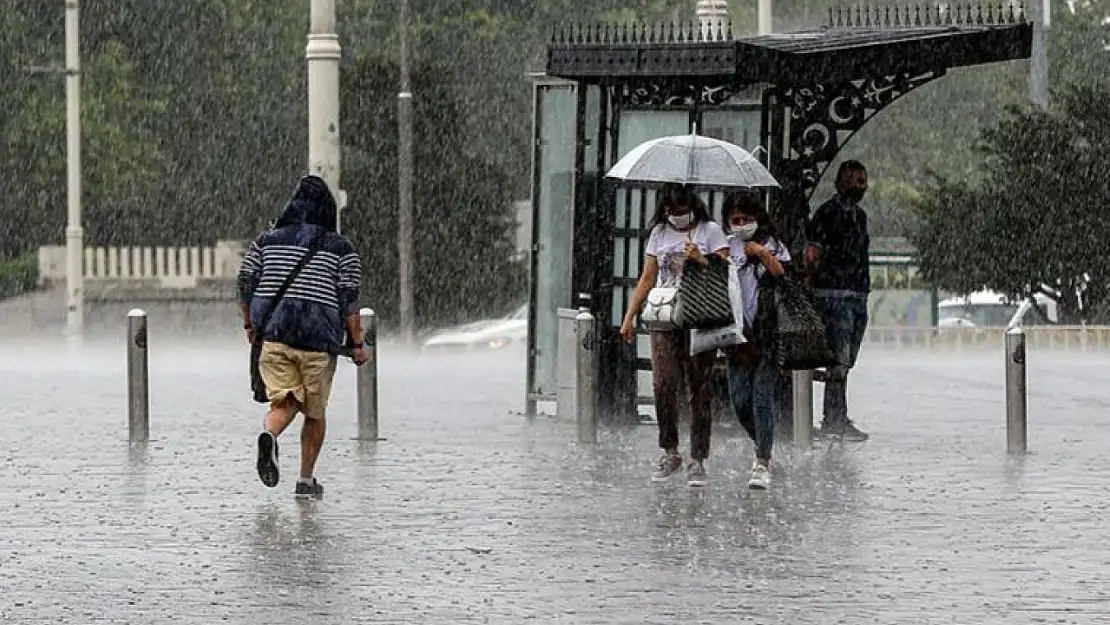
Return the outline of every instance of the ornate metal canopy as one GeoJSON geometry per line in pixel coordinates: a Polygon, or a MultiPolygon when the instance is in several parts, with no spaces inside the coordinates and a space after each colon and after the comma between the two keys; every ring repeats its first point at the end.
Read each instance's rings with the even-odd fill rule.
{"type": "Polygon", "coordinates": [[[605,82],[611,84],[645,79],[678,78],[693,84],[708,78],[740,86],[763,83],[781,87],[808,85],[894,74],[917,73],[1024,58],[1030,55],[1032,26],[1026,22],[1023,10],[1000,4],[988,4],[975,7],[896,7],[830,10],[828,25],[816,30],[733,39],[731,25],[726,23],[704,32],[696,23],[646,25],[609,24],[557,27],[549,44],[546,75],[588,83],[605,82]]]}

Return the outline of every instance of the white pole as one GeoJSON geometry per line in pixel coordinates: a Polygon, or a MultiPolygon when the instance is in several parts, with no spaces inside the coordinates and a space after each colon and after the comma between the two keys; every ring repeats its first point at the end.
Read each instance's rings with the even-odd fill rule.
{"type": "Polygon", "coordinates": [[[773,31],[773,19],[772,0],[758,0],[758,35],[770,35],[773,31]]]}
{"type": "Polygon", "coordinates": [[[336,13],[335,0],[311,0],[310,25],[305,54],[307,62],[308,86],[308,149],[309,171],[324,178],[336,198],[340,213],[339,224],[346,205],[345,193],[339,189],[340,180],[339,79],[341,48],[336,30],[336,13]]]}
{"type": "Polygon", "coordinates": [[[410,71],[410,55],[408,39],[409,19],[409,0],[400,0],[399,12],[400,64],[400,86],[398,94],[398,129],[399,135],[398,170],[399,200],[398,225],[399,284],[399,310],[401,339],[406,345],[413,340],[415,323],[414,315],[413,258],[413,180],[414,164],[413,141],[413,125],[414,107],[410,71]]]}
{"type": "Polygon", "coordinates": [[[1049,6],[1047,0],[1031,0],[1030,5],[1030,19],[1033,24],[1030,83],[1031,99],[1038,106],[1044,108],[1048,106],[1048,65],[1047,61],[1045,29],[1048,22],[1046,17],[1049,6]]]}
{"type": "Polygon", "coordinates": [[[71,340],[78,340],[83,336],[84,306],[83,267],[82,262],[83,248],[81,168],[80,85],[78,0],[66,0],[65,5],[66,112],[67,146],[67,193],[68,211],[66,234],[66,283],[67,299],[66,332],[71,340]]]}

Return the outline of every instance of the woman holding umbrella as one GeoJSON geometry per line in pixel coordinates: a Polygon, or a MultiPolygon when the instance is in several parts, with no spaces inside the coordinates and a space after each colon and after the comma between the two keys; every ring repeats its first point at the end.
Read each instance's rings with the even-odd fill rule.
{"type": "MultiPolygon", "coordinates": [[[[683,459],[679,452],[678,413],[679,391],[688,391],[691,410],[690,462],[687,468],[688,485],[703,486],[708,482],[704,464],[709,454],[712,423],[711,406],[711,378],[716,350],[691,355],[688,330],[652,330],[650,334],[654,397],[659,435],[659,446],[664,452],[652,476],[653,481],[665,481],[682,469],[683,459]]],[[[688,186],[667,183],[653,218],[642,270],[620,330],[624,339],[631,342],[636,338],[635,320],[653,287],[676,287],[681,280],[683,266],[688,259],[708,265],[707,255],[716,254],[727,261],[731,248],[722,227],[711,219],[705,204],[688,186]]]]}

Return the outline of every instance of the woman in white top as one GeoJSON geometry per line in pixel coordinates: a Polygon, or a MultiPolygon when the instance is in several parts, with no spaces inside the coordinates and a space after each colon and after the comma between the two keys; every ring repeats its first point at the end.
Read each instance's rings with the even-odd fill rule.
{"type": "MultiPolygon", "coordinates": [[[[679,452],[678,413],[679,392],[688,391],[691,408],[690,462],[687,468],[689,486],[705,486],[706,480],[705,461],[709,455],[712,420],[711,409],[711,379],[716,351],[710,351],[690,356],[689,331],[676,330],[650,332],[654,398],[659,435],[659,446],[664,452],[653,475],[653,481],[664,481],[682,469],[683,459],[679,452]]],[[[683,265],[688,259],[708,265],[707,255],[716,254],[727,260],[729,247],[722,227],[711,219],[704,202],[690,189],[679,185],[667,185],[654,215],[640,279],[625,315],[621,329],[622,336],[631,343],[636,337],[636,317],[653,287],[677,287],[681,279],[683,265]]]]}
{"type": "Polygon", "coordinates": [[[762,331],[758,302],[759,284],[770,276],[781,277],[784,273],[783,263],[790,261],[789,250],[774,237],[774,227],[759,195],[754,192],[733,193],[726,197],[724,208],[728,217],[731,261],[738,271],[743,299],[746,343],[732,348],[729,355],[729,394],[738,418],[755,445],[756,455],[748,488],[764,490],[770,487],[769,467],[774,438],[775,411],[775,396],[778,374],[773,346],[761,343],[762,331]]]}

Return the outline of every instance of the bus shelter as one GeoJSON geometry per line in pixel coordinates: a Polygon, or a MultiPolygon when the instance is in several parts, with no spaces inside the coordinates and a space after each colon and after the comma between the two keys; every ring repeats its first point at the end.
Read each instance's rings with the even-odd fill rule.
{"type": "MultiPolygon", "coordinates": [[[[782,185],[771,197],[772,212],[796,253],[813,192],[840,150],[855,132],[892,102],[953,69],[1029,58],[1033,30],[1019,7],[987,4],[976,7],[930,8],[892,7],[830,11],[828,23],[821,29],[735,38],[728,24],[599,24],[557,27],[548,46],[545,74],[535,79],[531,263],[526,413],[534,415],[538,402],[552,401],[556,394],[557,310],[577,307],[583,293],[597,318],[602,416],[613,423],[638,420],[638,403],[651,403],[648,338],[643,333],[633,345],[620,341],[618,330],[639,273],[656,194],[651,187],[614,184],[602,179],[609,167],[642,141],[692,131],[730,141],[758,154],[782,185]]],[[[707,192],[706,199],[720,219],[720,198],[707,192]]]]}

